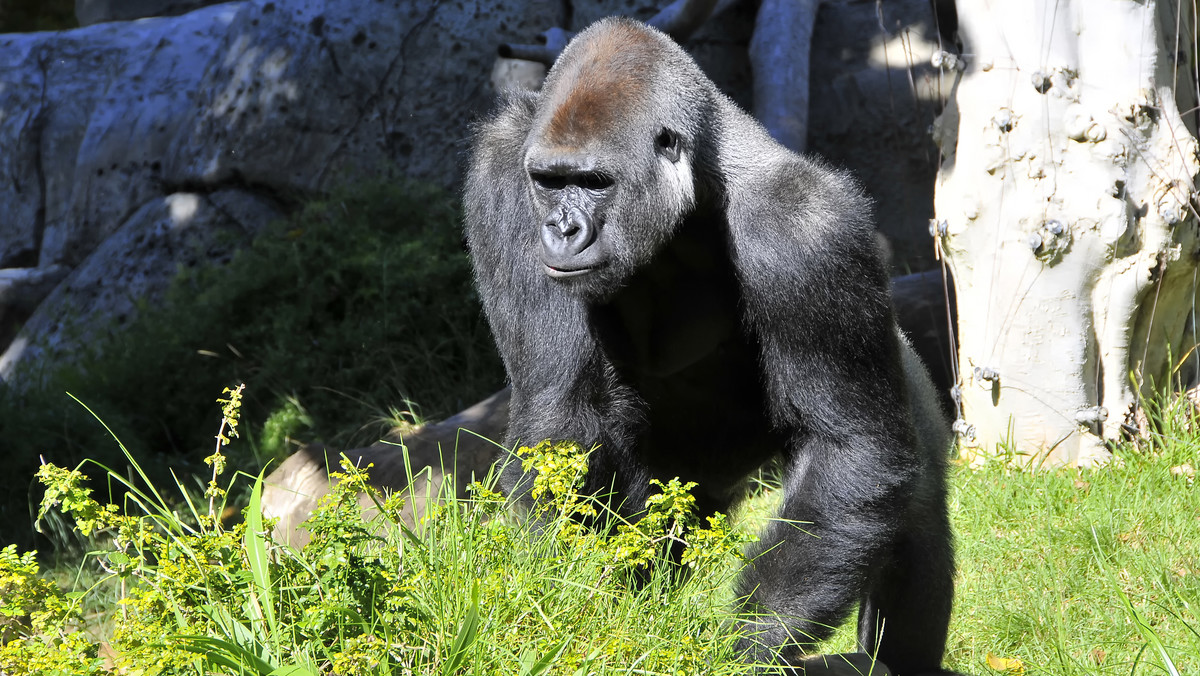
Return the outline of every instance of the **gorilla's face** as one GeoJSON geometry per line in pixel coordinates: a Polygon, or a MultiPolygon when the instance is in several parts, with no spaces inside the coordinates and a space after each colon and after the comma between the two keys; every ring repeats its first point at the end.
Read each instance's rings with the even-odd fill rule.
{"type": "Polygon", "coordinates": [[[679,133],[666,126],[654,126],[652,131],[634,134],[624,128],[618,138],[608,137],[580,148],[532,143],[526,154],[525,165],[536,210],[544,216],[539,223],[540,259],[545,273],[566,286],[572,293],[589,300],[602,300],[614,293],[670,239],[677,225],[693,207],[695,197],[688,144],[679,133]]]}
{"type": "Polygon", "coordinates": [[[528,225],[538,229],[536,254],[545,273],[572,293],[587,300],[604,300],[616,292],[636,271],[649,264],[696,202],[692,173],[694,139],[709,95],[693,62],[677,53],[677,47],[666,38],[631,24],[614,24],[612,29],[598,34],[594,40],[574,41],[548,75],[528,137],[523,160],[537,221],[528,225]],[[687,71],[686,77],[663,65],[668,61],[687,71]]]}

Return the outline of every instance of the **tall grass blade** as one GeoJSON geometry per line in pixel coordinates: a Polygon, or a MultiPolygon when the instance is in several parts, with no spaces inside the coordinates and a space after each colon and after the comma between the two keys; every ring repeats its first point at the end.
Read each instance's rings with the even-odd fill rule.
{"type": "MultiPolygon", "coordinates": [[[[67,395],[81,406],[94,418],[99,422],[114,440],[133,468],[141,478],[145,485],[157,502],[154,508],[164,516],[171,516],[171,511],[168,504],[158,492],[153,483],[130,452],[110,427],[90,408],[83,402],[68,391],[67,395]]],[[[143,493],[124,480],[122,476],[109,470],[111,476],[120,480],[131,490],[139,494],[143,493]]]]}
{"type": "Polygon", "coordinates": [[[520,676],[539,676],[548,671],[565,649],[568,644],[568,640],[564,640],[551,650],[539,660],[532,665],[524,666],[520,676]]]}
{"type": "Polygon", "coordinates": [[[477,585],[472,592],[472,603],[452,645],[449,655],[441,670],[442,676],[452,676],[462,665],[466,661],[467,653],[474,643],[478,635],[479,615],[479,593],[477,585]]]}
{"type": "Polygon", "coordinates": [[[599,648],[595,650],[584,659],[576,671],[573,676],[588,676],[591,672],[591,667],[595,660],[604,652],[599,648]]]}
{"type": "Polygon", "coordinates": [[[269,632],[266,643],[275,644],[279,637],[278,627],[275,615],[269,566],[270,562],[262,516],[261,501],[263,474],[261,471],[255,481],[246,512],[247,524],[244,540],[250,568],[254,581],[255,591],[252,597],[262,617],[266,622],[266,627],[269,632]]]}
{"type": "Polygon", "coordinates": [[[1181,676],[1179,671],[1157,633],[1134,606],[1130,599],[1105,563],[1098,535],[1093,526],[1092,535],[1097,565],[1102,570],[1119,597],[1126,612],[1135,625],[1148,646],[1152,646],[1159,655],[1167,672],[1171,676],[1181,676]]]}
{"type": "Polygon", "coordinates": [[[232,669],[239,673],[251,672],[266,676],[275,671],[276,667],[234,642],[210,637],[193,635],[172,637],[179,642],[178,647],[201,656],[207,661],[232,669]]]}

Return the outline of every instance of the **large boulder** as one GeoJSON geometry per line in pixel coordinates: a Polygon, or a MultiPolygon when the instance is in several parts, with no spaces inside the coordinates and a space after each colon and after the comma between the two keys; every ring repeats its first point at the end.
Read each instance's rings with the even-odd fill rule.
{"type": "Polygon", "coordinates": [[[104,330],[130,313],[137,298],[152,303],[177,265],[189,264],[209,250],[219,257],[246,240],[298,197],[362,176],[392,171],[447,186],[456,182],[465,133],[471,119],[488,108],[495,94],[487,85],[498,42],[526,39],[547,23],[562,22],[561,2],[526,0],[501,9],[484,0],[444,3],[428,0],[386,3],[369,0],[250,0],[202,8],[181,16],[99,24],[67,32],[0,35],[0,202],[0,270],[14,279],[43,281],[21,285],[22,293],[0,293],[0,304],[19,295],[21,304],[0,305],[0,337],[28,318],[23,332],[0,357],[0,379],[22,388],[33,378],[19,378],[21,363],[69,359],[80,343],[63,337],[104,330]],[[35,303],[51,278],[62,280],[49,302],[35,303]]]}
{"type": "MultiPolygon", "coordinates": [[[[356,467],[363,468],[372,465],[368,473],[372,485],[386,492],[403,492],[407,499],[402,516],[408,525],[414,525],[447,490],[453,490],[458,497],[464,497],[466,486],[474,479],[483,479],[503,449],[496,441],[502,441],[508,421],[510,391],[506,388],[445,420],[403,432],[398,431],[369,447],[340,451],[321,444],[308,444],[288,458],[265,479],[261,503],[264,517],[278,520],[274,532],[279,540],[298,548],[309,542],[309,534],[304,524],[320,500],[330,489],[329,471],[337,471],[343,456],[356,467]]],[[[372,507],[369,496],[360,495],[359,503],[368,510],[372,507]]]]}
{"type": "MultiPolygon", "coordinates": [[[[0,358],[0,376],[13,372],[18,364],[54,364],[68,360],[106,331],[117,329],[135,316],[139,302],[157,297],[182,265],[191,266],[203,261],[214,261],[231,256],[237,245],[247,242],[261,227],[279,214],[272,201],[246,190],[222,189],[207,193],[178,192],[146,201],[124,220],[120,228],[103,240],[62,282],[56,285],[0,358]],[[32,343],[28,336],[36,336],[40,339],[32,343]]],[[[27,368],[23,385],[36,384],[42,371],[27,368]]],[[[32,270],[46,270],[51,275],[65,275],[66,267],[60,263],[32,270]]]]}

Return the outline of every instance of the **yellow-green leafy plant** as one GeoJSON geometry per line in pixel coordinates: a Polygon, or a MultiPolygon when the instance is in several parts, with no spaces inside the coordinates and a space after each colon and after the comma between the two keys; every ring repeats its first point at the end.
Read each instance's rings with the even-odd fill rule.
{"type": "Polygon", "coordinates": [[[43,465],[38,476],[48,489],[41,510],[60,509],[99,544],[86,563],[104,571],[105,579],[84,591],[66,593],[40,575],[33,555],[6,548],[0,556],[0,587],[6,642],[0,650],[0,673],[94,674],[115,670],[132,674],[382,675],[387,674],[587,674],[634,668],[649,673],[737,673],[727,615],[727,586],[745,537],[728,528],[722,515],[700,529],[688,483],[662,482],[637,522],[621,520],[602,500],[578,492],[587,469],[586,454],[577,444],[545,442],[519,452],[537,473],[538,516],[516,519],[489,477],[470,484],[470,499],[459,498],[448,478],[421,520],[405,520],[405,491],[386,494],[371,486],[367,467],[356,467],[344,459],[307,525],[312,539],[300,550],[277,543],[261,511],[262,476],[256,477],[242,522],[224,522],[232,480],[223,481],[225,445],[235,438],[242,388],[225,389],[211,475],[196,496],[180,484],[176,499],[109,474],[126,488],[120,506],[97,501],[82,470],[43,465]],[[108,610],[109,635],[103,652],[96,634],[75,631],[84,621],[79,608],[103,589],[115,591],[116,605],[108,610]],[[680,563],[709,569],[709,575],[676,576],[680,563]]]}

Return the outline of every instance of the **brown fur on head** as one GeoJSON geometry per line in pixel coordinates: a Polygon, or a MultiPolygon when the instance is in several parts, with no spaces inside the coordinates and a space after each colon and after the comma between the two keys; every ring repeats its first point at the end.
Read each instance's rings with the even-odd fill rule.
{"type": "Polygon", "coordinates": [[[560,70],[548,85],[548,108],[553,112],[546,127],[546,140],[551,144],[569,147],[582,147],[589,140],[606,134],[626,120],[630,106],[641,106],[649,95],[660,48],[653,35],[630,24],[616,23],[613,30],[601,32],[580,44],[570,60],[562,60],[567,67],[560,70]]]}

